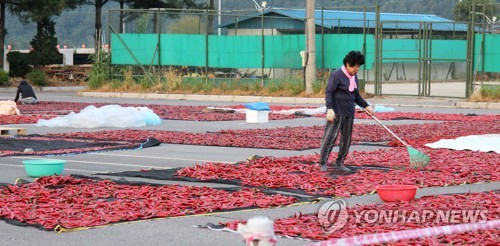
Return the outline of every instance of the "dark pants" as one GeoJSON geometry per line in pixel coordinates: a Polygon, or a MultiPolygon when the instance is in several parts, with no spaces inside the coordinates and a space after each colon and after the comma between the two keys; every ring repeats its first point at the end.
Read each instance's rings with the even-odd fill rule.
{"type": "Polygon", "coordinates": [[[351,143],[352,132],[353,126],[353,122],[354,118],[345,116],[336,116],[333,122],[327,121],[324,132],[322,140],[320,155],[320,165],[326,165],[331,152],[332,152],[333,147],[340,132],[341,135],[338,155],[336,163],[343,163],[348,153],[351,143]]]}

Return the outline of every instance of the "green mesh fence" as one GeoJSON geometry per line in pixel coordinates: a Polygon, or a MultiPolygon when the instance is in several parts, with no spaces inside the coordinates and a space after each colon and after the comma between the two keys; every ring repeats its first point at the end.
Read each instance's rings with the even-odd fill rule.
{"type": "Polygon", "coordinates": [[[112,64],[158,64],[157,41],[158,40],[157,35],[153,34],[122,34],[118,35],[111,35],[112,53],[112,64]]]}
{"type": "MultiPolygon", "coordinates": [[[[160,34],[161,46],[161,65],[195,66],[205,66],[206,62],[205,45],[206,47],[206,36],[202,35],[176,34],[160,34]]],[[[155,40],[158,41],[158,35],[155,40]]]]}
{"type": "MultiPolygon", "coordinates": [[[[264,36],[264,41],[261,36],[208,36],[202,35],[180,34],[134,34],[111,34],[112,54],[112,64],[158,64],[159,57],[161,65],[206,66],[206,47],[208,42],[208,66],[213,67],[258,68],[262,67],[262,42],[264,42],[264,68],[301,68],[301,62],[300,51],[305,50],[305,35],[294,35],[264,36]],[[154,51],[159,47],[160,52],[154,51]]],[[[322,49],[322,36],[317,34],[317,61],[318,67],[323,66],[327,68],[338,67],[342,65],[342,59],[349,50],[362,50],[364,40],[362,35],[353,35],[342,34],[338,35],[324,35],[325,60],[323,64],[322,49]]],[[[371,68],[373,61],[373,49],[367,49],[367,69],[371,68]]],[[[367,47],[373,47],[373,36],[367,37],[367,47]]]]}
{"type": "MultiPolygon", "coordinates": [[[[209,36],[209,67],[231,67],[235,68],[240,67],[244,68],[261,67],[261,46],[262,41],[260,36],[209,36]]],[[[200,55],[204,57],[205,50],[200,55]]]]}
{"type": "MultiPolygon", "coordinates": [[[[382,56],[384,62],[404,62],[411,63],[418,62],[420,51],[423,48],[419,40],[410,39],[406,40],[398,39],[385,39],[381,42],[383,47],[382,56]]],[[[439,60],[448,61],[452,60],[461,61],[465,61],[466,57],[466,52],[467,42],[464,40],[433,40],[430,46],[432,51],[431,54],[432,59],[437,61],[439,60]]]]}
{"type": "Polygon", "coordinates": [[[499,64],[500,58],[500,35],[496,34],[485,34],[484,37],[485,44],[484,47],[484,52],[479,51],[482,51],[481,46],[483,39],[483,34],[476,34],[475,39],[475,49],[474,66],[475,64],[474,71],[483,71],[483,63],[484,65],[484,72],[500,72],[500,62],[499,64]],[[484,57],[482,57],[483,53],[484,53],[484,57]]]}
{"type": "Polygon", "coordinates": [[[416,60],[419,56],[419,47],[418,40],[412,40],[390,39],[383,39],[382,42],[382,56],[383,62],[419,62],[416,60]]]}
{"type": "MultiPolygon", "coordinates": [[[[208,43],[208,66],[224,68],[262,68],[262,42],[264,42],[264,68],[301,68],[300,50],[305,50],[305,35],[288,35],[264,36],[264,40],[259,36],[221,36],[211,35],[207,39],[207,35],[186,34],[126,34],[111,34],[112,64],[132,64],[155,65],[159,63],[163,65],[196,66],[206,66],[207,56],[206,47],[208,43]]],[[[342,65],[343,58],[349,50],[362,50],[365,37],[361,34],[326,34],[326,36],[316,35],[316,52],[318,68],[336,68],[342,65]]],[[[382,45],[382,52],[383,62],[418,62],[420,52],[419,40],[389,39],[384,39],[382,45]]],[[[436,61],[447,61],[456,60],[466,61],[466,40],[432,40],[432,59],[436,61]]],[[[500,43],[500,35],[487,34],[485,37],[484,70],[488,72],[500,72],[500,64],[496,63],[500,58],[500,46],[495,44],[500,43]]],[[[366,69],[371,69],[374,64],[374,35],[366,35],[366,69]]],[[[477,61],[483,61],[483,57],[478,57],[481,53],[481,47],[482,35],[476,35],[476,51],[475,64],[478,65],[477,61]]]]}
{"type": "Polygon", "coordinates": [[[265,36],[265,43],[264,47],[265,53],[264,52],[265,61],[264,63],[266,68],[301,68],[301,62],[300,51],[305,49],[305,39],[304,35],[282,35],[280,36],[265,36]]]}
{"type": "Polygon", "coordinates": [[[432,59],[441,60],[459,60],[466,61],[466,54],[467,40],[433,40],[431,46],[432,44],[432,59]]]}
{"type": "MultiPolygon", "coordinates": [[[[328,68],[337,68],[343,65],[343,59],[349,50],[363,50],[363,46],[364,38],[362,34],[331,34],[329,35],[325,35],[325,64],[324,66],[328,68]]],[[[371,69],[373,65],[374,59],[374,35],[367,35],[366,40],[367,44],[366,45],[367,48],[365,56],[366,63],[365,65],[366,69],[371,69]]],[[[319,67],[322,63],[321,46],[321,36],[318,34],[316,38],[317,42],[317,53],[318,60],[317,64],[319,67]]]]}

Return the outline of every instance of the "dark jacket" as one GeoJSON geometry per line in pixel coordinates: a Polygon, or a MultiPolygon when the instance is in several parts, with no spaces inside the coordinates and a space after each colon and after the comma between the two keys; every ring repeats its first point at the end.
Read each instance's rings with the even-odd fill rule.
{"type": "MultiPolygon", "coordinates": [[[[328,83],[326,87],[325,96],[326,105],[327,109],[334,109],[335,115],[342,116],[354,117],[355,109],[355,104],[356,104],[362,107],[370,106],[368,104],[361,96],[358,89],[356,89],[352,92],[349,91],[349,81],[348,77],[344,74],[341,68],[339,68],[332,72],[329,78],[328,83]]],[[[358,83],[358,79],[356,74],[355,78],[356,86],[358,83]]]]}
{"type": "Polygon", "coordinates": [[[32,87],[24,80],[21,80],[18,86],[17,93],[16,91],[16,96],[14,101],[17,102],[17,99],[18,101],[20,94],[22,98],[34,97],[33,98],[37,99],[37,98],[32,87]]]}

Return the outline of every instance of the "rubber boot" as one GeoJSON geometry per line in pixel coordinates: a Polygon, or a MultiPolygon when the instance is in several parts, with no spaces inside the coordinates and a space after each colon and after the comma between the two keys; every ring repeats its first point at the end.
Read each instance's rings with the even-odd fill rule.
{"type": "Polygon", "coordinates": [[[336,163],[334,167],[335,172],[336,171],[343,172],[348,172],[352,171],[348,168],[344,166],[342,162],[338,162],[340,163],[336,163]]]}
{"type": "Polygon", "coordinates": [[[326,164],[324,165],[319,166],[321,167],[320,170],[321,172],[325,172],[328,171],[328,167],[326,164]]]}

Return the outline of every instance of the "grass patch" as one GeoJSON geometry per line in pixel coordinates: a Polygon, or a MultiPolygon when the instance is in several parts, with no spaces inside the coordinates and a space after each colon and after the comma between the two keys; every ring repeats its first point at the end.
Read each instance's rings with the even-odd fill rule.
{"type": "Polygon", "coordinates": [[[500,85],[495,85],[485,84],[487,85],[482,85],[480,89],[474,92],[472,96],[471,97],[471,101],[478,102],[499,102],[500,100],[500,85]]]}
{"type": "Polygon", "coordinates": [[[151,93],[187,94],[244,95],[277,96],[297,96],[320,97],[324,97],[324,89],[321,88],[322,83],[318,82],[314,83],[314,91],[313,95],[306,95],[302,80],[292,79],[287,80],[283,79],[266,79],[263,86],[261,85],[262,81],[259,79],[212,79],[183,77],[178,75],[172,71],[167,71],[162,74],[161,78],[150,76],[154,80],[149,79],[145,76],[135,77],[130,70],[124,70],[120,79],[115,79],[104,82],[97,88],[93,89],[94,91],[107,92],[128,92],[151,93]]]}

